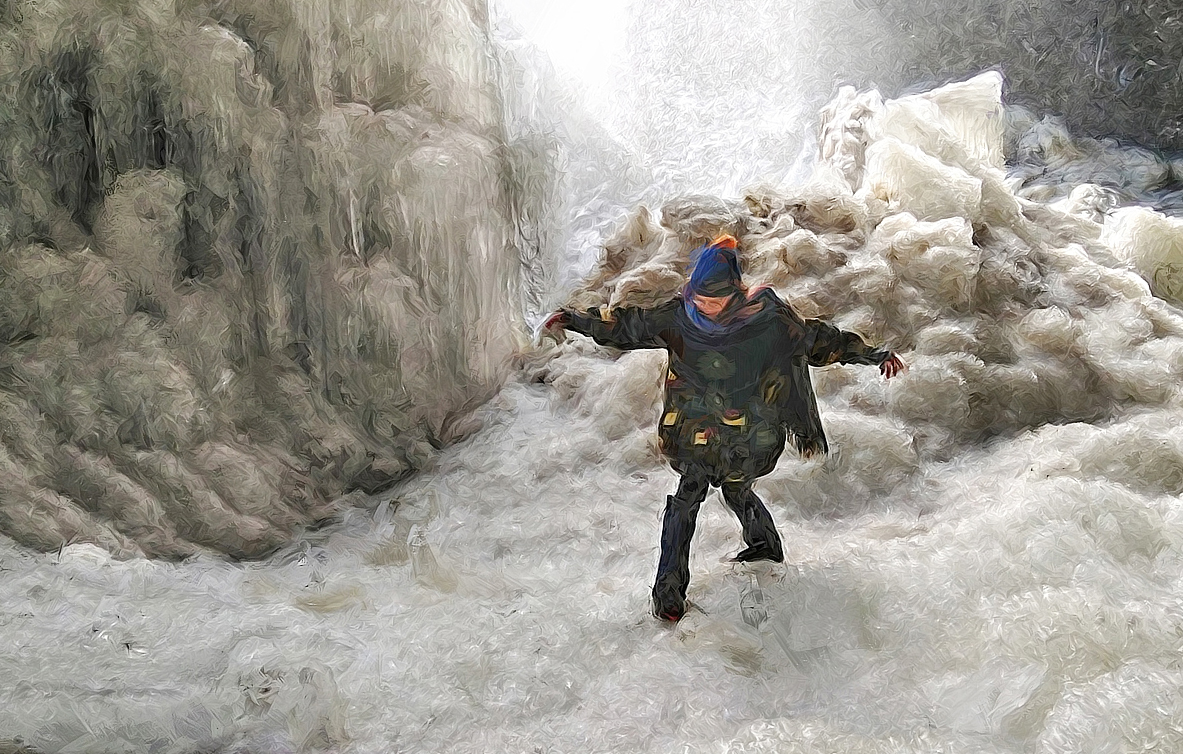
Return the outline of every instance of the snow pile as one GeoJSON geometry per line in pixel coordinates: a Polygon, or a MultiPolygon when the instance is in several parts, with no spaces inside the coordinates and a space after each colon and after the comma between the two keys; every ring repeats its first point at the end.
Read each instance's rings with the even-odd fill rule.
{"type": "Polygon", "coordinates": [[[1149,281],[1155,294],[1183,306],[1183,220],[1167,217],[1145,208],[1127,207],[1115,211],[1105,225],[1104,239],[1119,257],[1131,263],[1140,274],[1149,281]]]}
{"type": "Polygon", "coordinates": [[[1103,420],[1129,405],[1176,405],[1183,347],[1183,316],[1152,294],[1146,281],[1119,260],[1130,258],[1161,295],[1169,297],[1178,253],[1173,221],[1145,210],[1116,215],[1105,228],[1082,216],[1017,198],[1008,187],[1003,172],[1001,79],[992,73],[926,93],[884,102],[875,94],[846,89],[822,112],[822,158],[809,182],[797,188],[753,188],[737,202],[695,196],[669,202],[658,216],[641,206],[605,245],[601,266],[571,302],[578,306],[650,304],[674,294],[682,286],[689,251],[721,231],[737,234],[749,282],[771,285],[804,316],[824,318],[904,354],[911,372],[887,385],[873,371],[837,366],[815,372],[819,398],[839,411],[829,415],[836,434],[862,435],[862,423],[882,424],[887,457],[909,458],[910,447],[923,458],[947,458],[961,448],[1049,423],[1103,420]]]}
{"type": "Polygon", "coordinates": [[[331,514],[330,501],[350,489],[377,490],[424,464],[437,447],[471,429],[463,418],[505,378],[520,319],[512,219],[514,185],[504,162],[501,115],[483,15],[462,1],[402,7],[354,0],[343,3],[30,3],[4,17],[3,187],[0,191],[0,466],[0,531],[36,548],[53,549],[70,542],[94,542],[120,555],[183,556],[202,546],[240,556],[255,556],[281,545],[299,525],[331,514]]]}

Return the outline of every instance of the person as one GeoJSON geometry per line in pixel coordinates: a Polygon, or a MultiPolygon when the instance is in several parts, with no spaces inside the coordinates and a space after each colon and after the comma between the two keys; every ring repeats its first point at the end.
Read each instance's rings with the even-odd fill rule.
{"type": "Polygon", "coordinates": [[[658,447],[680,477],[676,492],[667,497],[662,526],[661,551],[652,593],[653,614],[662,620],[677,621],[684,615],[689,577],[689,554],[699,509],[712,485],[721,488],[723,500],[740,520],[745,547],[731,560],[738,562],[765,560],[783,562],[783,546],[772,517],[752,488],[753,482],[773,470],[789,438],[805,457],[828,451],[807,367],[837,363],[876,365],[888,379],[907,368],[894,352],[868,346],[861,337],[815,319],[802,319],[768,287],[749,290],[742,279],[735,238],[724,234],[695,252],[690,277],[679,296],[652,308],[559,309],[544,324],[544,329],[569,329],[616,349],[658,348],[668,352],[668,367],[664,387],[664,407],[658,425],[658,447]]]}

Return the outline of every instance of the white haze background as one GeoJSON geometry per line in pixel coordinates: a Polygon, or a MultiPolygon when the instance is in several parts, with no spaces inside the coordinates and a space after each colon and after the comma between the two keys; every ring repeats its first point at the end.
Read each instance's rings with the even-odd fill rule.
{"type": "MultiPolygon", "coordinates": [[[[822,414],[837,450],[825,461],[804,462],[788,454],[775,474],[758,484],[786,540],[787,564],[778,568],[722,564],[740,544],[738,526],[713,493],[703,508],[692,561],[691,597],[701,608],[671,630],[646,617],[662,507],[676,477],[656,459],[651,440],[661,366],[658,353],[613,356],[574,338],[483,409],[484,431],[442,453],[434,469],[265,561],[234,564],[203,556],[184,564],[115,560],[90,545],[43,556],[0,542],[0,601],[5,608],[0,670],[0,734],[46,751],[667,752],[1110,752],[1183,750],[1183,587],[1182,435],[1178,382],[1183,373],[1183,315],[1149,296],[1143,283],[1104,249],[1123,250],[1149,278],[1181,249],[1177,224],[1128,211],[1100,229],[1109,195],[1084,189],[1057,210],[1025,208],[1060,248],[1043,278],[1064,308],[1028,309],[1015,333],[932,303],[954,280],[976,225],[1008,231],[989,211],[946,225],[896,223],[915,240],[911,258],[890,260],[935,314],[927,339],[906,350],[914,372],[887,386],[871,370],[837,367],[819,374],[822,414]],[[1094,413],[1097,423],[1048,424],[983,442],[952,438],[970,383],[958,349],[1009,339],[1030,348],[1013,361],[1043,387],[1060,374],[1072,395],[1016,394],[1017,411],[1094,413]],[[767,618],[749,607],[762,594],[767,618]]],[[[507,0],[505,7],[569,80],[568,107],[542,101],[534,121],[566,128],[569,173],[555,189],[568,202],[545,221],[564,264],[544,297],[554,304],[594,265],[593,240],[606,234],[623,209],[690,191],[735,198],[751,178],[802,182],[810,173],[817,109],[766,112],[764,144],[780,144],[779,153],[733,143],[733,163],[684,157],[696,139],[714,157],[730,148],[716,130],[660,133],[659,124],[630,121],[652,80],[629,79],[627,29],[640,18],[622,3],[580,8],[507,0]],[[607,152],[629,166],[625,173],[575,170],[607,152]]],[[[794,226],[803,282],[826,294],[827,250],[844,239],[794,226]]],[[[943,174],[931,153],[903,149],[887,154],[934,170],[914,173],[894,162],[900,181],[943,174]]],[[[955,181],[926,193],[927,206],[970,206],[955,181]]],[[[887,263],[853,242],[844,247],[875,281],[887,263]]],[[[998,124],[969,122],[964,133],[999,134],[998,124]]],[[[822,184],[800,194],[824,199],[834,188],[822,184]]],[[[1002,286],[994,303],[1005,309],[1015,292],[1002,286]]],[[[914,318],[905,289],[892,304],[914,318]]]]}

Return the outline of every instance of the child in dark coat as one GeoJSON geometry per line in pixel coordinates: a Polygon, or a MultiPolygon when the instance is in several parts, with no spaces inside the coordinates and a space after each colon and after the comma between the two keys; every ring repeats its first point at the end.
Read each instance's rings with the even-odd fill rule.
{"type": "Polygon", "coordinates": [[[677,491],[666,499],[660,557],[652,593],[654,615],[673,622],[683,617],[689,577],[689,553],[699,508],[711,486],[720,486],[725,502],[741,521],[745,546],[734,561],[783,560],[782,544],[770,514],[752,488],[753,481],[773,470],[789,437],[805,456],[827,450],[807,367],[836,363],[877,365],[887,379],[906,369],[897,354],[869,346],[857,335],[816,320],[803,320],[768,288],[749,291],[742,281],[734,237],[722,236],[698,252],[689,281],[679,297],[652,308],[593,309],[583,313],[563,309],[550,316],[545,327],[562,327],[591,337],[601,344],[621,349],[662,348],[669,356],[662,416],[658,429],[660,450],[681,477],[677,491]]]}

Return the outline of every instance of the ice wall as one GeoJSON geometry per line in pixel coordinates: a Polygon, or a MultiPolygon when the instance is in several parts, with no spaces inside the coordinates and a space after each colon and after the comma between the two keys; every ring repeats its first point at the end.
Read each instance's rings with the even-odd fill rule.
{"type": "MultiPolygon", "coordinates": [[[[948,459],[964,448],[1049,423],[1099,422],[1133,406],[1177,406],[1183,365],[1183,315],[1151,292],[1179,303],[1180,225],[1147,209],[1122,211],[1100,224],[1086,188],[1061,205],[1044,205],[1015,197],[1003,176],[1002,77],[990,72],[962,83],[886,102],[876,93],[845,88],[822,112],[819,162],[810,179],[799,187],[756,187],[737,202],[700,196],[673,200],[655,212],[642,205],[606,244],[599,269],[573,297],[573,306],[651,304],[675,294],[683,283],[690,250],[722,231],[737,234],[749,282],[771,285],[804,316],[825,318],[905,354],[912,371],[888,386],[869,370],[838,366],[815,373],[819,397],[853,409],[868,424],[857,431],[876,467],[858,482],[875,487],[910,471],[918,460],[948,459]]],[[[552,377],[564,368],[547,367],[552,377]]],[[[854,432],[854,424],[834,430],[854,432]]]]}
{"type": "Polygon", "coordinates": [[[454,0],[394,4],[367,1],[139,2],[6,3],[3,10],[0,221],[0,530],[27,545],[50,550],[70,542],[95,542],[119,554],[181,556],[203,546],[238,556],[260,555],[283,542],[297,526],[327,515],[330,501],[349,489],[376,490],[424,463],[436,447],[466,431],[465,414],[500,386],[521,320],[513,214],[515,199],[483,3],[454,0]]]}

